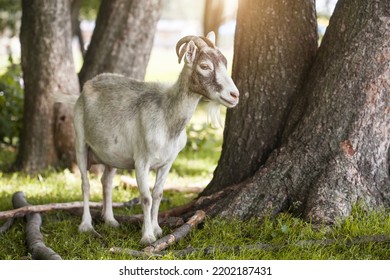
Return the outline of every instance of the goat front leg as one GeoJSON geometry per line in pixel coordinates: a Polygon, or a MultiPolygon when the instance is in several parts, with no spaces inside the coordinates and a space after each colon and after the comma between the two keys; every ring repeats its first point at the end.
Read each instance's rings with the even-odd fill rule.
{"type": "Polygon", "coordinates": [[[158,220],[158,213],[163,194],[163,187],[164,185],[170,170],[172,163],[171,163],[164,166],[157,170],[155,186],[154,185],[152,197],[153,199],[151,212],[152,218],[152,222],[153,232],[156,238],[162,236],[162,230],[159,225],[158,220]]]}
{"type": "Polygon", "coordinates": [[[151,213],[152,199],[148,183],[148,177],[150,166],[144,163],[138,164],[136,162],[136,179],[140,194],[142,208],[144,217],[143,220],[142,233],[142,237],[140,243],[143,244],[148,245],[152,243],[156,240],[156,237],[154,236],[151,219],[151,213]]]}
{"type": "Polygon", "coordinates": [[[119,224],[114,217],[112,207],[112,184],[113,178],[116,172],[116,169],[110,166],[106,165],[105,166],[104,172],[102,176],[101,181],[103,188],[103,202],[104,200],[102,215],[104,220],[106,224],[110,226],[115,227],[119,226],[119,224]]]}

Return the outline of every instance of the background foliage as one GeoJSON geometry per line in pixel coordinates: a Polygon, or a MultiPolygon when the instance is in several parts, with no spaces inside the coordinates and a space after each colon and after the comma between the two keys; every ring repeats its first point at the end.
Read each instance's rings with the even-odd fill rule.
{"type": "Polygon", "coordinates": [[[11,62],[6,71],[0,78],[0,141],[8,145],[16,146],[18,142],[18,138],[21,130],[23,113],[23,103],[24,97],[22,83],[22,75],[20,65],[11,62]]]}

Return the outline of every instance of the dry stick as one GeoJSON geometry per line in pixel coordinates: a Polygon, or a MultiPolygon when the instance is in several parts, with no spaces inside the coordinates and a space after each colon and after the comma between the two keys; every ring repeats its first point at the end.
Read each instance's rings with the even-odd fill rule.
{"type": "Polygon", "coordinates": [[[170,234],[156,241],[149,246],[144,249],[144,253],[151,254],[159,252],[165,249],[169,246],[183,238],[190,232],[193,228],[204,220],[206,215],[204,211],[200,210],[198,210],[191,218],[190,220],[170,234]]]}
{"type": "Polygon", "coordinates": [[[140,251],[127,248],[115,247],[113,247],[109,249],[109,252],[115,254],[123,254],[128,255],[133,257],[144,258],[157,257],[161,257],[165,254],[162,254],[162,252],[156,253],[147,253],[143,251],[140,251]]]}
{"type": "MultiPolygon", "coordinates": [[[[0,219],[5,219],[15,217],[21,217],[29,213],[35,213],[48,212],[54,210],[71,210],[81,208],[83,207],[83,202],[70,202],[68,203],[55,203],[40,205],[28,205],[21,207],[17,209],[0,212],[0,219]]],[[[139,198],[134,199],[127,202],[121,202],[113,203],[113,207],[131,207],[135,204],[139,204],[139,198]]],[[[96,202],[90,202],[90,208],[102,208],[104,204],[96,202]]]]}
{"type": "Polygon", "coordinates": [[[159,213],[159,218],[174,217],[179,217],[191,210],[191,208],[195,205],[196,201],[195,200],[186,204],[170,209],[159,213]]]}
{"type": "Polygon", "coordinates": [[[168,247],[174,243],[184,238],[193,228],[204,220],[206,215],[204,211],[198,210],[185,224],[178,228],[172,233],[159,239],[146,248],[142,251],[132,250],[133,249],[114,247],[109,250],[112,253],[122,253],[137,257],[161,256],[160,252],[168,247]]]}
{"type": "Polygon", "coordinates": [[[4,233],[8,231],[12,225],[14,221],[14,218],[8,218],[6,222],[0,227],[0,234],[4,233]]]}
{"type": "MultiPolygon", "coordinates": [[[[184,224],[183,218],[177,217],[163,216],[165,217],[159,217],[159,224],[162,226],[166,226],[170,228],[176,228],[184,224]]],[[[131,216],[123,215],[114,215],[115,219],[120,223],[133,224],[137,224],[142,225],[143,221],[143,215],[141,214],[136,214],[131,216]]],[[[90,212],[93,219],[100,220],[102,219],[101,211],[93,210],[93,208],[90,212]]],[[[82,209],[72,209],[67,211],[69,212],[69,213],[74,215],[81,216],[83,212],[82,209]]]]}
{"type": "MultiPolygon", "coordinates": [[[[26,214],[27,225],[26,223],[26,239],[28,250],[31,254],[33,259],[56,260],[61,260],[62,258],[55,252],[50,248],[45,245],[43,241],[43,236],[40,231],[40,227],[42,222],[41,215],[37,213],[26,214]]],[[[27,202],[25,196],[23,192],[15,192],[12,198],[13,206],[16,208],[24,207],[29,204],[27,202]]]]}

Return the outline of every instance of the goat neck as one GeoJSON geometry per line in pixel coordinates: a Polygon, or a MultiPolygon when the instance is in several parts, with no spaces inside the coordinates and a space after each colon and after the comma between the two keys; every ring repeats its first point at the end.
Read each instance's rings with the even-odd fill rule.
{"type": "Polygon", "coordinates": [[[177,137],[185,128],[192,116],[201,97],[199,94],[190,91],[189,87],[191,72],[191,68],[185,65],[182,70],[177,81],[170,90],[169,103],[167,116],[170,120],[169,122],[170,126],[169,128],[173,137],[177,137]]]}

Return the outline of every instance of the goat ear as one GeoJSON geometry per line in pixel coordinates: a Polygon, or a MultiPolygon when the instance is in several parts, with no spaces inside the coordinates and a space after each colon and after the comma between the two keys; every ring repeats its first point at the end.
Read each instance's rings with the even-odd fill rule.
{"type": "Polygon", "coordinates": [[[187,65],[192,66],[195,60],[196,52],[196,47],[193,41],[191,41],[187,43],[186,47],[185,60],[187,65]]]}
{"type": "Polygon", "coordinates": [[[215,47],[216,36],[214,32],[215,31],[210,31],[207,35],[206,37],[214,44],[215,47]]]}

